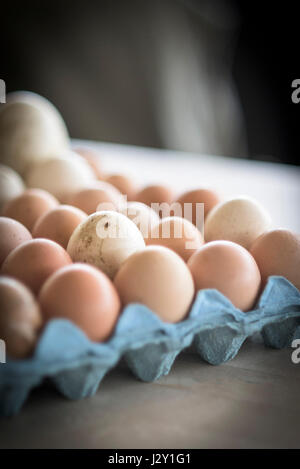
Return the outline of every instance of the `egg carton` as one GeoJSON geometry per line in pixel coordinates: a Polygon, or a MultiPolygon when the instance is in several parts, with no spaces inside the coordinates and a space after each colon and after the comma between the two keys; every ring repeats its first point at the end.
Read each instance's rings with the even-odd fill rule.
{"type": "Polygon", "coordinates": [[[123,310],[112,338],[106,343],[91,342],[81,330],[68,320],[60,319],[53,320],[46,325],[32,357],[25,360],[10,360],[5,364],[0,364],[0,415],[7,416],[16,414],[21,408],[32,389],[42,383],[45,378],[49,378],[58,390],[67,398],[78,399],[93,395],[97,390],[102,379],[116,364],[123,356],[134,375],[141,380],[150,382],[168,374],[177,355],[184,349],[190,346],[204,360],[213,365],[219,365],[235,357],[246,338],[258,332],[262,334],[265,345],[275,348],[282,348],[290,345],[293,339],[300,337],[300,292],[288,281],[282,277],[275,276],[270,278],[255,308],[248,312],[243,312],[233,306],[231,302],[216,290],[211,289],[199,291],[186,320],[176,324],[168,324],[161,321],[151,310],[140,304],[130,304],[123,310]]]}

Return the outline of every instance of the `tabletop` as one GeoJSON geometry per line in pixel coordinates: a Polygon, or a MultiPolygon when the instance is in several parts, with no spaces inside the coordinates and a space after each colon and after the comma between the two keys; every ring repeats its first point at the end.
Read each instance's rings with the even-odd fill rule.
{"type": "MultiPolygon", "coordinates": [[[[209,365],[189,351],[182,353],[176,360],[170,374],[152,383],[144,383],[137,380],[122,362],[105,377],[95,396],[79,401],[69,401],[60,395],[47,383],[32,392],[29,399],[19,415],[12,418],[0,420],[0,448],[253,448],[287,448],[300,446],[300,365],[292,364],[291,355],[292,349],[276,350],[265,347],[258,338],[245,342],[235,359],[219,366],[209,365]]],[[[250,195],[262,202],[272,215],[275,227],[280,225],[300,232],[300,220],[298,206],[300,199],[300,168],[270,163],[266,163],[201,155],[197,155],[111,144],[88,142],[99,149],[104,169],[113,172],[124,172],[137,178],[141,183],[162,182],[174,187],[177,192],[203,185],[214,187],[226,198],[235,195],[250,195]]]]}

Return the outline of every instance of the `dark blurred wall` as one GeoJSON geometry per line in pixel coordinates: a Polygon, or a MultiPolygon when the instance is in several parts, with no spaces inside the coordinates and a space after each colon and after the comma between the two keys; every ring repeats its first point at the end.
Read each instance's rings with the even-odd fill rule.
{"type": "Polygon", "coordinates": [[[300,104],[294,104],[291,98],[292,90],[291,85],[293,80],[300,77],[299,53],[298,48],[299,14],[299,3],[290,1],[281,2],[235,1],[236,6],[242,20],[233,71],[235,81],[238,87],[247,126],[249,149],[249,154],[252,158],[276,160],[287,163],[300,164],[300,143],[299,134],[300,104]]]}
{"type": "Polygon", "coordinates": [[[291,100],[291,81],[300,75],[296,62],[296,14],[292,3],[276,4],[263,10],[260,2],[176,0],[56,1],[30,1],[24,2],[12,1],[2,6],[3,20],[0,34],[2,55],[0,77],[6,80],[7,90],[28,89],[48,97],[62,112],[73,137],[86,138],[157,147],[163,147],[285,162],[299,164],[299,149],[296,125],[300,110],[291,100]]]}

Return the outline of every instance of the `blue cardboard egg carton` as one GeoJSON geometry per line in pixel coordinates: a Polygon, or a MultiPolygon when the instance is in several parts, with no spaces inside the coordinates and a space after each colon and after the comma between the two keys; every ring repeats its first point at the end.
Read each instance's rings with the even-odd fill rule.
{"type": "Polygon", "coordinates": [[[5,364],[0,364],[0,415],[10,416],[16,414],[21,408],[32,389],[42,383],[45,378],[49,378],[59,391],[69,399],[78,399],[93,395],[97,390],[102,379],[118,362],[122,356],[135,376],[144,381],[153,381],[164,375],[168,374],[177,355],[184,349],[192,345],[195,352],[204,360],[213,365],[218,365],[235,357],[246,338],[257,332],[261,332],[265,345],[275,348],[290,346],[293,339],[300,337],[300,291],[284,278],[275,276],[270,278],[254,310],[245,313],[234,307],[231,302],[215,289],[203,290],[198,292],[187,319],[177,324],[164,323],[148,308],[140,304],[131,304],[124,309],[117,324],[114,334],[107,343],[92,343],[81,330],[68,320],[59,319],[49,322],[42,333],[33,356],[25,360],[10,360],[5,364]]]}

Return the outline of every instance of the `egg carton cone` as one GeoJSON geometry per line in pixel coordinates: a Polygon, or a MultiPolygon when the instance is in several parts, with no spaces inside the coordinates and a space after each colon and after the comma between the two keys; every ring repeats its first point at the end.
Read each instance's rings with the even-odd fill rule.
{"type": "Polygon", "coordinates": [[[270,278],[254,309],[245,313],[233,306],[231,302],[219,292],[211,289],[199,291],[192,306],[188,316],[184,321],[174,324],[165,323],[143,304],[130,304],[123,310],[113,335],[110,340],[104,343],[91,342],[80,329],[68,320],[58,319],[50,321],[45,328],[32,357],[25,360],[9,360],[4,364],[0,364],[0,416],[10,416],[18,413],[32,389],[40,385],[45,379],[49,379],[64,396],[70,399],[79,399],[91,396],[96,392],[103,378],[118,362],[123,357],[131,371],[138,379],[150,382],[168,374],[177,356],[182,350],[191,347],[200,358],[213,365],[219,365],[235,357],[245,340],[254,334],[260,333],[266,346],[277,348],[289,347],[294,339],[300,337],[300,291],[283,277],[274,276],[270,278]]]}

